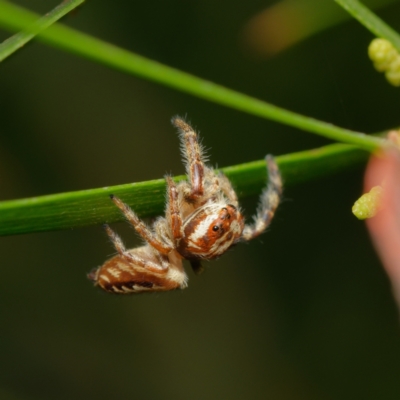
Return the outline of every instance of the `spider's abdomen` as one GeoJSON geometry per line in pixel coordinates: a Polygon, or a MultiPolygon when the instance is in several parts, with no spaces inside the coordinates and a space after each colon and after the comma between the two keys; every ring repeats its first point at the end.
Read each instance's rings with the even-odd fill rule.
{"type": "MultiPolygon", "coordinates": [[[[160,265],[160,270],[156,271],[152,268],[140,266],[128,261],[119,255],[117,255],[104,263],[100,268],[91,272],[88,277],[104,290],[108,292],[120,294],[141,293],[159,291],[164,291],[181,288],[182,289],[187,286],[187,277],[181,265],[181,260],[177,261],[175,265],[170,265],[170,268],[162,270],[160,265]]],[[[153,254],[148,252],[148,246],[138,248],[130,250],[128,252],[141,256],[143,260],[147,260],[154,265],[157,261],[153,254]]],[[[179,260],[174,256],[174,261],[179,260]]]]}
{"type": "Polygon", "coordinates": [[[244,225],[243,217],[234,205],[227,204],[223,205],[219,204],[214,204],[201,207],[188,217],[183,226],[183,238],[180,240],[177,251],[184,257],[189,259],[196,258],[212,259],[221,255],[231,247],[241,236],[244,225]]]}

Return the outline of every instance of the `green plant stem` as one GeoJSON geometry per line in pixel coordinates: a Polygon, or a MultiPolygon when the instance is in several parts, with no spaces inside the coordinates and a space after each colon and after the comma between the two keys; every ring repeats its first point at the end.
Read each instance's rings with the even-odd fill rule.
{"type": "MultiPolygon", "coordinates": [[[[301,115],[278,107],[263,101],[178,70],[159,63],[67,27],[61,24],[56,23],[38,35],[38,39],[57,47],[104,64],[116,69],[153,81],[213,102],[220,104],[261,117],[269,119],[329,138],[338,141],[355,145],[370,151],[373,151],[387,144],[385,140],[335,126],[331,124],[301,115]]],[[[22,28],[37,18],[36,14],[4,1],[0,1],[0,25],[13,30],[22,28]]]]}
{"type": "Polygon", "coordinates": [[[400,35],[383,21],[375,14],[357,0],[334,0],[376,36],[382,38],[384,38],[391,42],[396,49],[400,52],[400,35]]]}
{"type": "MultiPolygon", "coordinates": [[[[18,200],[0,202],[0,235],[7,235],[54,230],[67,229],[122,220],[122,215],[109,198],[110,193],[120,197],[127,203],[142,217],[154,216],[163,213],[165,201],[165,179],[160,179],[145,182],[127,184],[110,187],[50,195],[18,200]]],[[[333,144],[320,148],[281,156],[276,158],[282,173],[285,187],[299,183],[330,175],[366,161],[368,153],[354,146],[341,144],[333,144]]],[[[265,185],[267,176],[265,161],[261,160],[221,169],[232,182],[240,198],[259,194],[265,185]]],[[[183,180],[184,176],[175,177],[176,181],[183,180]]]]}
{"type": "MultiPolygon", "coordinates": [[[[21,48],[38,34],[42,31],[46,29],[69,12],[83,3],[86,0],[70,0],[62,3],[44,16],[36,21],[23,31],[16,34],[0,44],[0,62],[21,48]]],[[[6,2],[5,5],[1,4],[3,6],[8,7],[6,2]]]]}

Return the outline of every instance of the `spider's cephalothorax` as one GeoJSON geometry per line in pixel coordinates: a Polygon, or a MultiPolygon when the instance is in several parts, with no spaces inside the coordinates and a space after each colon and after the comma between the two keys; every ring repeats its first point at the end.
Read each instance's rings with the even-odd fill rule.
{"type": "Polygon", "coordinates": [[[210,260],[220,256],[239,240],[247,241],[260,235],[269,225],[279,203],[282,190],[282,184],[279,170],[272,156],[268,155],[266,161],[269,181],[260,198],[260,203],[252,225],[245,225],[244,220],[239,208],[237,196],[228,178],[221,173],[217,173],[204,163],[204,155],[196,133],[189,124],[179,117],[174,117],[171,122],[179,129],[184,162],[189,180],[175,183],[170,176],[166,176],[167,188],[167,201],[165,217],[159,217],[150,228],[125,204],[117,196],[110,197],[147,244],[134,249],[126,250],[119,236],[106,224],[106,231],[118,253],[99,268],[89,273],[89,278],[106,291],[114,293],[138,293],[154,291],[164,291],[187,287],[187,276],[183,268],[182,259],[188,259],[196,273],[202,271],[201,260],[210,260]]]}
{"type": "Polygon", "coordinates": [[[244,225],[244,218],[234,205],[223,202],[219,202],[213,203],[211,200],[210,204],[206,204],[200,207],[187,217],[183,224],[182,228],[183,234],[177,243],[177,250],[183,257],[188,259],[195,258],[212,259],[221,255],[234,243],[240,239],[244,225]]]}

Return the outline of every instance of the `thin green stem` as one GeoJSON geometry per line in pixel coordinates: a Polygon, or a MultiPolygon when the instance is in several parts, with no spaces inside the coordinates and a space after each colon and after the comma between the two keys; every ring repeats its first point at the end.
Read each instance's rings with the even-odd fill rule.
{"type": "MultiPolygon", "coordinates": [[[[127,184],[104,188],[49,195],[40,197],[0,202],[0,235],[8,235],[44,231],[66,229],[122,220],[122,215],[109,198],[110,193],[120,197],[127,203],[142,217],[148,217],[163,213],[165,201],[165,179],[160,179],[145,182],[127,184]]],[[[354,146],[341,144],[333,144],[320,148],[281,156],[276,158],[283,175],[285,187],[298,183],[312,180],[323,176],[325,177],[366,161],[368,153],[354,146]]],[[[265,161],[261,160],[221,169],[232,182],[240,197],[259,194],[265,185],[267,176],[265,161]]],[[[184,176],[175,177],[176,181],[183,180],[184,176]]]]}
{"type": "MultiPolygon", "coordinates": [[[[170,67],[164,65],[67,27],[58,23],[39,34],[38,39],[57,47],[104,64],[116,69],[150,80],[216,103],[221,104],[242,111],[279,122],[341,142],[352,144],[370,151],[386,145],[386,140],[370,136],[339,127],[283,109],[263,101],[170,67]]],[[[35,19],[38,15],[0,0],[0,24],[9,29],[21,29],[35,19]]]]}
{"type": "Polygon", "coordinates": [[[357,0],[334,0],[347,11],[356,19],[375,35],[375,36],[386,39],[393,44],[393,45],[400,53],[400,35],[383,21],[375,14],[371,11],[365,6],[357,0]]]}
{"type": "MultiPolygon", "coordinates": [[[[70,0],[62,3],[47,14],[41,18],[40,18],[27,28],[11,37],[0,44],[0,62],[21,48],[38,34],[42,31],[46,29],[69,12],[84,2],[86,0],[70,0]]],[[[2,11],[6,10],[9,6],[6,2],[2,2],[1,5],[2,11]]]]}

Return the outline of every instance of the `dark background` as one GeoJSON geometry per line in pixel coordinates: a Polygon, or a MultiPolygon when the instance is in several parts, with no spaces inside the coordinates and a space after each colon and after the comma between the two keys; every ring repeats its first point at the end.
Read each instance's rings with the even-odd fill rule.
{"type": "MultiPolygon", "coordinates": [[[[285,189],[285,199],[268,233],[247,245],[238,246],[218,260],[208,264],[206,273],[197,278],[189,271],[189,289],[165,294],[118,297],[101,292],[86,279],[86,274],[115,252],[100,227],[0,238],[0,399],[7,399],[281,399],[400,399],[400,336],[398,312],[391,296],[389,283],[372,248],[364,224],[351,215],[351,206],[362,190],[362,168],[332,177],[285,189]]],[[[174,114],[187,115],[202,134],[213,165],[226,166],[260,159],[267,153],[278,155],[325,145],[327,141],[319,137],[214,104],[139,79],[35,42],[0,65],[0,197],[5,200],[161,178],[166,173],[183,174],[176,134],[169,121],[174,114]]],[[[367,60],[366,49],[373,35],[355,21],[334,27],[268,60],[253,56],[244,47],[239,37],[246,21],[270,3],[257,0],[241,2],[206,0],[153,0],[139,2],[92,0],[64,21],[68,25],[148,57],[291,110],[355,130],[372,132],[399,124],[399,90],[388,85],[367,60]]],[[[396,29],[400,31],[398,3],[378,13],[396,29]]],[[[56,1],[22,1],[18,2],[42,14],[56,5],[56,1]]],[[[140,242],[125,223],[114,225],[131,247],[140,242]]],[[[245,199],[243,205],[250,216],[257,199],[245,199]]]]}

